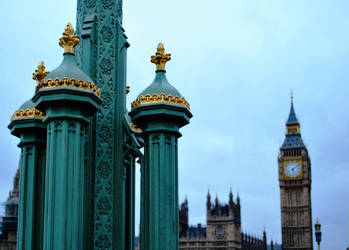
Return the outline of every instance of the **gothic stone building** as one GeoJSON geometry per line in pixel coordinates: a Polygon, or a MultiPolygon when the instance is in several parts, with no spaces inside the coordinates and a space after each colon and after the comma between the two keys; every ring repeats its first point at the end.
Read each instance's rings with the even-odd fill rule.
{"type": "Polygon", "coordinates": [[[17,241],[17,226],[18,214],[19,180],[19,167],[14,180],[13,188],[11,192],[10,190],[9,196],[5,204],[5,216],[2,217],[2,221],[0,223],[0,250],[15,250],[17,241]]]}
{"type": "Polygon", "coordinates": [[[286,136],[283,144],[280,149],[280,153],[278,159],[278,165],[280,193],[281,213],[282,235],[282,250],[300,249],[305,250],[313,250],[312,223],[311,187],[311,161],[306,147],[302,139],[300,129],[300,124],[296,116],[292,98],[291,103],[291,107],[288,119],[286,123],[286,136]]]}
{"type": "Polygon", "coordinates": [[[235,203],[233,200],[233,195],[230,191],[228,204],[221,204],[217,197],[212,205],[210,195],[208,192],[207,199],[206,214],[207,218],[205,227],[200,224],[196,226],[189,226],[188,221],[188,202],[186,199],[180,206],[179,212],[180,222],[180,250],[205,249],[215,249],[234,250],[238,249],[249,250],[267,250],[266,232],[263,233],[263,238],[259,238],[248,235],[241,232],[241,214],[240,199],[238,196],[235,203]]]}

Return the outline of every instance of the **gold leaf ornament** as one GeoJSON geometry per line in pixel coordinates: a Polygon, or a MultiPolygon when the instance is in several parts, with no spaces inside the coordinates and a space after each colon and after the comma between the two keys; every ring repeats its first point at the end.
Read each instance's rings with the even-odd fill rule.
{"type": "Polygon", "coordinates": [[[39,83],[36,88],[36,91],[39,91],[41,89],[46,89],[62,87],[69,87],[84,90],[90,91],[92,92],[99,97],[100,97],[101,93],[99,88],[95,86],[95,84],[91,82],[87,82],[80,80],[71,79],[65,78],[61,79],[55,78],[57,79],[50,79],[44,80],[39,83]]]}
{"type": "Polygon", "coordinates": [[[171,60],[171,54],[165,54],[165,49],[163,43],[159,43],[157,49],[157,51],[155,55],[151,56],[151,62],[155,64],[157,68],[156,71],[157,72],[166,72],[165,68],[165,64],[169,61],[171,60]]]}
{"type": "Polygon", "coordinates": [[[143,95],[138,97],[135,101],[131,103],[131,108],[132,110],[139,106],[147,104],[166,103],[178,105],[183,106],[190,110],[190,105],[186,100],[184,97],[181,97],[169,95],[162,93],[160,94],[156,94],[150,95],[148,94],[144,96],[143,95]]]}
{"type": "Polygon", "coordinates": [[[47,71],[45,71],[45,66],[43,61],[40,61],[40,62],[37,68],[33,74],[32,73],[33,77],[32,78],[37,81],[37,85],[38,84],[50,73],[47,71]]]}
{"type": "Polygon", "coordinates": [[[64,32],[63,33],[63,38],[62,36],[59,40],[59,45],[64,48],[64,53],[74,54],[74,48],[80,41],[80,39],[78,35],[74,35],[74,30],[73,26],[69,23],[68,23],[64,32]]]}
{"type": "Polygon", "coordinates": [[[12,115],[11,120],[12,121],[18,119],[36,118],[40,118],[42,119],[46,117],[44,113],[41,111],[35,108],[31,108],[33,109],[24,109],[18,110],[12,115]]]}

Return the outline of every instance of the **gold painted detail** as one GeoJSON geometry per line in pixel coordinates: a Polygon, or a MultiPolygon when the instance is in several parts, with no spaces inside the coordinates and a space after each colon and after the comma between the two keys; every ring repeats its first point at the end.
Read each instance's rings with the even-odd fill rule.
{"type": "Polygon", "coordinates": [[[166,95],[163,93],[159,94],[155,94],[151,95],[147,94],[148,95],[138,97],[135,101],[131,103],[131,108],[132,110],[139,106],[147,104],[166,103],[174,104],[176,105],[185,106],[189,111],[190,109],[190,104],[186,101],[184,97],[173,96],[171,95],[166,95]]]}
{"type": "Polygon", "coordinates": [[[126,86],[126,93],[127,95],[130,91],[130,86],[126,86]]]}
{"type": "Polygon", "coordinates": [[[74,30],[73,26],[69,23],[68,23],[62,37],[59,40],[59,44],[63,49],[64,47],[64,53],[74,54],[74,48],[80,41],[80,39],[78,35],[74,35],[74,30]]]}
{"type": "Polygon", "coordinates": [[[301,134],[300,133],[300,125],[292,125],[290,126],[291,125],[287,126],[286,131],[287,129],[287,135],[301,134]]]}
{"type": "Polygon", "coordinates": [[[68,87],[73,88],[90,91],[92,92],[99,97],[100,97],[100,88],[96,87],[94,83],[90,82],[86,82],[81,80],[70,79],[66,78],[60,79],[57,78],[53,80],[52,79],[44,80],[39,83],[36,88],[36,92],[42,89],[56,88],[63,87],[68,87]]]}
{"type": "Polygon", "coordinates": [[[165,49],[163,44],[161,43],[158,44],[158,45],[156,54],[153,56],[151,56],[151,62],[155,64],[157,68],[156,72],[161,71],[166,72],[165,68],[165,64],[169,61],[171,60],[171,54],[165,54],[165,49]]]}
{"type": "Polygon", "coordinates": [[[11,121],[15,120],[16,119],[36,118],[41,118],[41,119],[46,117],[44,113],[41,111],[35,108],[31,108],[33,109],[28,109],[22,110],[24,109],[18,110],[11,116],[11,121]]]}
{"type": "Polygon", "coordinates": [[[43,61],[40,61],[40,62],[37,68],[33,74],[33,77],[32,78],[37,81],[38,85],[49,73],[48,71],[45,71],[45,66],[43,61]]]}
{"type": "Polygon", "coordinates": [[[132,129],[136,132],[142,132],[143,130],[133,123],[131,121],[130,125],[132,129]]]}
{"type": "Polygon", "coordinates": [[[288,180],[294,180],[303,178],[303,165],[301,160],[298,160],[294,159],[292,160],[284,161],[283,164],[283,174],[285,179],[288,180]],[[300,172],[297,176],[293,177],[288,176],[286,173],[286,167],[290,162],[294,162],[298,163],[298,164],[300,167],[300,172]]]}

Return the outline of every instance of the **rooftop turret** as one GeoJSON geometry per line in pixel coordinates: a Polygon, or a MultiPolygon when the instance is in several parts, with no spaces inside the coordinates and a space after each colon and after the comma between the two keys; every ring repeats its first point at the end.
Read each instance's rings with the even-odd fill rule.
{"type": "MultiPolygon", "coordinates": [[[[74,47],[80,42],[79,36],[74,35],[74,30],[70,22],[63,33],[63,35],[60,39],[59,44],[64,49],[63,60],[61,64],[55,69],[51,72],[47,74],[45,78],[39,80],[35,91],[39,91],[45,89],[62,88],[64,87],[77,89],[92,92],[96,95],[100,97],[100,91],[95,85],[87,74],[82,71],[77,65],[74,54],[74,47]]],[[[38,72],[33,73],[33,77],[35,77],[34,74],[41,77],[40,68],[38,68],[38,72]]]]}
{"type": "Polygon", "coordinates": [[[300,124],[297,118],[294,107],[293,98],[293,94],[291,97],[291,106],[289,115],[286,124],[286,136],[283,144],[280,149],[284,150],[294,148],[304,148],[305,146],[302,140],[301,135],[300,128],[300,124]]]}
{"type": "Polygon", "coordinates": [[[171,60],[171,54],[166,54],[163,43],[158,43],[157,51],[155,55],[151,57],[151,62],[156,65],[156,73],[155,78],[151,84],[146,89],[142,91],[134,102],[132,102],[131,107],[132,110],[140,106],[156,104],[160,103],[164,103],[172,105],[183,106],[190,110],[190,106],[184,97],[180,94],[178,90],[169,83],[166,76],[165,64],[171,60]]]}
{"type": "Polygon", "coordinates": [[[299,124],[298,120],[295,113],[293,101],[293,95],[291,95],[291,106],[289,115],[286,125],[294,125],[299,124]]]}

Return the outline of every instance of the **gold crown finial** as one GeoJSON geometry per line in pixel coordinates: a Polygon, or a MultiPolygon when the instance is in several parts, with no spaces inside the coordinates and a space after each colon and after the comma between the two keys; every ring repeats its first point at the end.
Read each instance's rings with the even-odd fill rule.
{"type": "Polygon", "coordinates": [[[36,83],[40,83],[49,73],[50,72],[45,71],[45,66],[43,61],[40,61],[40,62],[37,68],[33,74],[33,77],[32,78],[38,82],[36,83]]]}
{"type": "Polygon", "coordinates": [[[74,35],[74,30],[73,26],[69,23],[68,23],[62,37],[59,40],[59,45],[64,48],[64,53],[74,54],[74,48],[80,41],[79,37],[78,35],[74,35]]]}
{"type": "Polygon", "coordinates": [[[156,64],[157,69],[156,72],[166,72],[165,68],[165,64],[169,61],[171,60],[171,54],[165,54],[165,49],[163,44],[161,43],[158,44],[158,45],[156,54],[153,56],[151,56],[151,62],[155,64],[156,64]]]}

